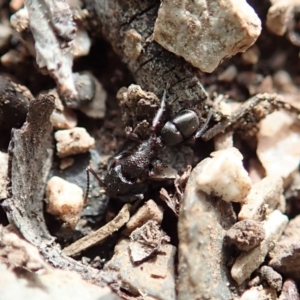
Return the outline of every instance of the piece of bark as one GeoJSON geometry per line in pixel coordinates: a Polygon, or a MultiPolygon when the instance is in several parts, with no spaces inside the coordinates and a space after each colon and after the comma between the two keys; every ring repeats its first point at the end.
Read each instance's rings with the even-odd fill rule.
{"type": "Polygon", "coordinates": [[[67,247],[62,250],[64,254],[69,256],[73,256],[90,247],[100,243],[104,240],[122,227],[130,218],[130,214],[129,210],[131,206],[129,204],[125,204],[117,216],[113,220],[109,222],[105,225],[97,230],[83,237],[67,247]]]}
{"type": "Polygon", "coordinates": [[[232,115],[221,121],[211,128],[204,133],[201,138],[206,142],[220,133],[224,133],[228,131],[233,131],[239,134],[244,138],[253,136],[257,134],[259,130],[258,123],[268,115],[277,110],[282,109],[299,114],[299,110],[295,107],[286,102],[284,102],[282,97],[276,94],[262,93],[264,94],[258,94],[248,100],[241,105],[237,110],[232,113],[232,115]]]}
{"type": "Polygon", "coordinates": [[[52,161],[53,144],[52,137],[52,128],[50,120],[50,116],[54,108],[54,98],[47,95],[40,95],[38,99],[30,102],[28,115],[26,122],[21,129],[12,131],[12,138],[9,147],[9,172],[10,182],[8,199],[2,202],[2,206],[6,213],[10,223],[14,224],[26,240],[37,246],[39,250],[48,262],[55,267],[66,270],[73,270],[80,274],[83,278],[96,284],[101,286],[105,285],[102,279],[100,271],[84,265],[62,254],[59,246],[55,243],[46,226],[43,211],[43,202],[46,180],[52,161]]]}
{"type": "Polygon", "coordinates": [[[54,97],[41,94],[39,98],[30,102],[29,110],[26,121],[20,130],[12,130],[12,138],[9,147],[9,160],[8,175],[11,181],[9,189],[8,199],[4,201],[2,205],[7,213],[9,220],[15,224],[25,238],[33,244],[38,245],[44,242],[51,243],[53,239],[49,233],[44,220],[43,211],[43,197],[45,189],[45,181],[51,166],[53,150],[51,149],[53,144],[51,135],[52,131],[52,126],[50,122],[50,116],[54,108],[54,97]]]}
{"type": "Polygon", "coordinates": [[[171,110],[173,114],[182,109],[182,102],[187,103],[197,102],[203,107],[207,97],[203,87],[199,80],[194,74],[193,68],[182,59],[169,52],[156,43],[152,41],[152,35],[157,14],[160,2],[156,0],[137,1],[133,0],[126,1],[118,0],[114,1],[108,0],[98,1],[88,0],[84,0],[85,5],[89,12],[93,21],[95,32],[101,33],[110,43],[115,51],[127,65],[129,69],[132,73],[136,81],[144,90],[153,92],[160,98],[169,83],[170,88],[168,90],[168,101],[171,110]],[[130,52],[129,49],[135,49],[130,52]]]}

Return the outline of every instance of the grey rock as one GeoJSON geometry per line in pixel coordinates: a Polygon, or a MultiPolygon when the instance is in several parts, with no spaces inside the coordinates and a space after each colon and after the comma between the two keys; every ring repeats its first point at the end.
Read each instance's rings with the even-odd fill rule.
{"type": "MultiPolygon", "coordinates": [[[[115,287],[120,293],[125,290],[134,296],[141,296],[145,299],[170,300],[175,299],[175,286],[174,263],[174,259],[176,251],[175,247],[169,244],[161,245],[159,253],[143,263],[135,264],[131,261],[129,254],[129,240],[125,239],[119,242],[116,246],[113,258],[105,265],[104,270],[103,279],[115,287]]],[[[193,298],[185,298],[189,300],[193,298]]]]}
{"type": "Polygon", "coordinates": [[[235,220],[235,216],[231,204],[221,200],[216,200],[197,189],[197,179],[203,168],[200,162],[192,172],[187,184],[182,205],[179,215],[179,222],[178,226],[179,236],[179,266],[178,271],[179,275],[178,286],[178,300],[191,299],[211,299],[226,300],[231,298],[231,291],[229,286],[231,281],[228,268],[226,265],[230,257],[223,247],[223,240],[226,230],[234,224],[235,220]]]}

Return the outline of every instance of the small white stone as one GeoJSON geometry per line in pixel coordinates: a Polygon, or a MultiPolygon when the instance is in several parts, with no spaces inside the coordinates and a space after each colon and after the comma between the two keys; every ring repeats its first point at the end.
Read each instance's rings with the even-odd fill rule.
{"type": "Polygon", "coordinates": [[[88,134],[85,128],[75,127],[76,128],[65,130],[60,130],[55,133],[55,138],[57,142],[56,149],[57,147],[57,155],[60,157],[65,157],[71,155],[87,152],[90,148],[93,148],[95,144],[95,140],[88,134]]]}
{"type": "Polygon", "coordinates": [[[226,69],[218,76],[218,80],[221,81],[225,82],[229,82],[233,81],[236,77],[238,72],[236,66],[232,65],[231,65],[226,69]]]}
{"type": "Polygon", "coordinates": [[[29,19],[28,12],[26,7],[19,9],[15,14],[14,14],[10,17],[10,21],[11,25],[16,31],[20,33],[25,30],[29,27],[29,19]]]}
{"type": "Polygon", "coordinates": [[[74,164],[75,160],[73,157],[67,157],[62,159],[61,159],[59,167],[61,170],[65,170],[66,169],[74,164]]]}
{"type": "Polygon", "coordinates": [[[87,116],[91,118],[97,119],[101,119],[104,118],[106,111],[106,105],[107,93],[103,86],[96,77],[92,76],[92,74],[88,73],[87,73],[92,79],[94,81],[95,87],[95,91],[93,99],[87,104],[79,108],[81,112],[82,112],[87,116]]]}
{"type": "Polygon", "coordinates": [[[284,111],[275,111],[260,122],[260,130],[257,136],[258,143],[257,148],[257,153],[258,157],[266,171],[267,175],[275,174],[282,177],[286,184],[286,182],[292,174],[298,170],[300,153],[300,128],[296,123],[295,117],[284,111]]]}
{"type": "Polygon", "coordinates": [[[265,231],[265,238],[260,245],[245,253],[240,254],[236,261],[232,267],[231,272],[232,278],[240,285],[261,265],[265,259],[266,255],[272,250],[276,242],[282,234],[288,222],[287,216],[283,215],[279,210],[275,210],[268,216],[267,220],[263,222],[263,227],[265,231]]]}
{"type": "Polygon", "coordinates": [[[134,29],[130,29],[125,32],[125,37],[123,45],[124,47],[124,53],[129,59],[133,59],[133,60],[137,59],[140,55],[143,49],[142,42],[142,38],[140,34],[134,29]]]}
{"type": "Polygon", "coordinates": [[[257,63],[259,59],[260,54],[259,49],[256,45],[254,45],[251,47],[243,53],[242,54],[241,56],[244,63],[247,64],[253,65],[257,63]]]}
{"type": "Polygon", "coordinates": [[[251,188],[251,180],[246,170],[244,169],[242,161],[243,157],[241,153],[236,148],[232,147],[214,152],[211,154],[212,158],[207,158],[201,162],[202,166],[202,171],[197,180],[197,184],[198,188],[206,193],[219,197],[225,201],[230,202],[244,202],[251,188]]]}
{"type": "Polygon", "coordinates": [[[272,6],[269,9],[267,15],[266,25],[269,30],[273,33],[277,35],[281,36],[286,32],[289,21],[291,19],[293,11],[295,5],[299,5],[299,1],[297,0],[277,0],[275,1],[273,0],[272,6]]]}
{"type": "Polygon", "coordinates": [[[84,203],[83,190],[75,184],[69,182],[59,177],[55,176],[48,181],[46,190],[46,194],[47,212],[56,216],[68,225],[69,227],[74,228],[79,220],[82,212],[84,203]]]}
{"type": "Polygon", "coordinates": [[[246,203],[242,205],[240,212],[238,216],[239,220],[250,219],[259,221],[264,219],[267,210],[273,210],[279,206],[283,192],[283,181],[281,177],[276,175],[268,176],[264,178],[260,181],[254,184],[253,185],[249,194],[246,199],[246,203]]]}
{"type": "Polygon", "coordinates": [[[48,93],[55,97],[55,108],[50,117],[50,122],[51,120],[52,126],[56,129],[69,129],[73,128],[77,126],[77,117],[75,113],[72,109],[69,108],[64,106],[57,92],[57,90],[52,90],[48,93]]]}
{"type": "Polygon", "coordinates": [[[244,51],[254,44],[261,31],[261,22],[251,6],[244,0],[212,0],[208,1],[202,0],[195,1],[191,0],[163,0],[161,4],[156,21],[153,36],[155,41],[171,52],[182,57],[196,67],[205,72],[212,72],[220,63],[224,59],[244,51]]]}
{"type": "Polygon", "coordinates": [[[79,57],[83,56],[88,55],[90,50],[91,44],[91,40],[86,30],[79,28],[76,33],[75,40],[74,38],[73,45],[73,52],[75,57],[79,57]]]}
{"type": "Polygon", "coordinates": [[[256,286],[252,287],[248,290],[244,292],[239,300],[277,300],[277,294],[275,289],[266,287],[259,286],[256,286]]]}

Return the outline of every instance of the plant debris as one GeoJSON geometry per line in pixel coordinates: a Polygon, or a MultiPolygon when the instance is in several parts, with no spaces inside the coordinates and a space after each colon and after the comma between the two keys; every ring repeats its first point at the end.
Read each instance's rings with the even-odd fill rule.
{"type": "Polygon", "coordinates": [[[63,249],[64,254],[70,256],[74,256],[78,254],[82,251],[94,245],[96,245],[104,241],[108,237],[121,228],[129,219],[129,212],[130,206],[129,204],[125,204],[118,214],[113,220],[109,222],[104,226],[93,232],[78,240],[74,243],[63,249]]]}

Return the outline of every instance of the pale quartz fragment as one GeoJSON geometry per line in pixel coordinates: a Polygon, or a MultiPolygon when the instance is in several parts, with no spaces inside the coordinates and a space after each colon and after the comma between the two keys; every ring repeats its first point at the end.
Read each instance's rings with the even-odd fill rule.
{"type": "Polygon", "coordinates": [[[214,152],[211,154],[212,158],[207,158],[200,163],[202,166],[202,170],[197,179],[197,188],[208,194],[219,197],[223,200],[229,202],[244,202],[251,188],[251,181],[246,170],[244,169],[242,161],[243,157],[241,153],[236,148],[232,147],[214,152]]]}
{"type": "Polygon", "coordinates": [[[234,80],[236,77],[238,72],[236,66],[232,65],[231,65],[226,69],[220,74],[219,73],[218,80],[221,81],[226,82],[230,82],[234,80]]]}
{"type": "Polygon", "coordinates": [[[272,250],[276,242],[280,237],[288,222],[288,218],[279,211],[275,209],[268,217],[263,223],[263,227],[265,231],[265,238],[258,247],[253,249],[248,252],[240,254],[232,267],[231,271],[231,275],[234,280],[240,285],[248,278],[249,278],[253,271],[254,271],[262,264],[270,250],[272,250]]]}
{"type": "Polygon", "coordinates": [[[11,0],[9,4],[9,6],[12,12],[13,11],[17,11],[23,7],[24,3],[24,1],[22,0],[11,0]]]}
{"type": "Polygon", "coordinates": [[[139,227],[140,227],[150,220],[155,221],[159,224],[161,224],[163,217],[163,211],[162,207],[158,206],[153,200],[149,200],[134,214],[128,222],[127,222],[125,231],[123,233],[129,234],[134,230],[139,227]]]}
{"type": "Polygon", "coordinates": [[[91,40],[87,32],[87,31],[82,28],[79,28],[76,33],[75,40],[74,38],[73,45],[74,49],[73,52],[75,57],[79,57],[88,55],[90,51],[91,44],[91,40]]]}
{"type": "Polygon", "coordinates": [[[8,26],[0,23],[0,50],[4,49],[9,43],[12,35],[13,34],[13,30],[8,26]]]}
{"type": "Polygon", "coordinates": [[[259,160],[256,158],[251,158],[248,163],[248,169],[249,175],[253,184],[254,184],[260,181],[264,178],[265,174],[265,171],[259,160]]]}
{"type": "Polygon", "coordinates": [[[277,293],[275,289],[261,286],[256,286],[252,287],[243,293],[239,300],[277,300],[277,293]]]}
{"type": "Polygon", "coordinates": [[[48,181],[46,190],[46,194],[47,212],[56,216],[64,222],[65,222],[68,227],[74,228],[79,220],[83,209],[84,202],[83,191],[80,187],[61,178],[56,176],[54,176],[48,181]]]}
{"type": "Polygon", "coordinates": [[[67,157],[62,159],[61,159],[59,167],[61,170],[65,170],[66,169],[74,164],[75,160],[73,157],[67,157]]]}
{"type": "Polygon", "coordinates": [[[94,86],[94,94],[92,100],[87,103],[79,108],[81,112],[82,112],[87,116],[91,118],[97,119],[101,119],[104,118],[106,111],[106,106],[107,92],[97,78],[96,78],[90,73],[85,73],[82,75],[87,75],[93,80],[94,86]]]}
{"type": "Polygon", "coordinates": [[[71,155],[83,153],[87,152],[89,149],[93,148],[95,144],[95,140],[88,134],[85,128],[76,127],[72,129],[62,130],[57,131],[54,136],[57,142],[56,146],[57,150],[57,155],[60,157],[65,157],[71,155]]]}
{"type": "Polygon", "coordinates": [[[7,192],[6,188],[8,183],[7,173],[8,169],[8,154],[0,151],[0,200],[5,199],[7,196],[7,192]]]}
{"type": "Polygon", "coordinates": [[[241,57],[243,61],[244,64],[254,65],[255,64],[258,62],[260,54],[258,46],[255,44],[243,53],[242,53],[241,57]]]}
{"type": "Polygon", "coordinates": [[[272,79],[273,77],[274,86],[275,86],[278,93],[285,94],[298,94],[298,89],[293,80],[291,76],[287,71],[283,70],[279,70],[273,75],[272,79]]]}
{"type": "Polygon", "coordinates": [[[223,59],[244,51],[254,44],[261,31],[261,22],[251,6],[249,6],[245,0],[229,0],[225,1],[219,0],[204,1],[206,0],[190,1],[164,0],[161,4],[156,21],[154,31],[154,40],[171,52],[182,57],[196,67],[205,72],[213,72],[223,59]]]}
{"type": "Polygon", "coordinates": [[[76,114],[73,110],[69,108],[64,106],[56,90],[53,90],[48,93],[55,97],[55,108],[52,113],[50,117],[50,122],[51,120],[52,126],[56,129],[69,129],[73,128],[77,126],[77,118],[76,114]]]}
{"type": "Polygon", "coordinates": [[[231,131],[226,132],[221,134],[218,134],[214,139],[214,145],[215,151],[222,150],[222,149],[231,148],[234,146],[233,141],[233,132],[231,131]]]}
{"type": "Polygon", "coordinates": [[[143,48],[142,43],[142,38],[140,34],[134,29],[130,29],[125,32],[125,37],[123,45],[124,47],[124,53],[129,59],[133,59],[133,60],[137,59],[140,55],[142,51],[143,48]]]}
{"type": "Polygon", "coordinates": [[[289,22],[288,22],[291,17],[294,7],[295,6],[300,4],[300,0],[272,0],[272,5],[269,9],[267,15],[266,25],[269,30],[273,33],[277,35],[281,36],[286,32],[287,28],[289,22]]]}
{"type": "Polygon", "coordinates": [[[10,17],[10,21],[11,25],[16,31],[20,33],[28,28],[29,24],[29,19],[28,12],[26,7],[19,9],[15,14],[14,14],[10,17]]]}
{"type": "Polygon", "coordinates": [[[239,220],[250,219],[256,220],[258,221],[263,220],[267,211],[273,210],[278,207],[280,203],[280,199],[283,193],[283,181],[281,177],[276,175],[272,175],[264,178],[260,181],[252,185],[252,187],[246,199],[246,202],[242,206],[240,212],[238,216],[239,220]]]}
{"type": "Polygon", "coordinates": [[[283,177],[284,181],[288,180],[291,175],[298,169],[300,156],[300,127],[295,125],[295,118],[286,112],[284,111],[276,111],[265,118],[260,124],[260,129],[256,139],[258,139],[257,152],[258,157],[266,171],[267,176],[275,174],[279,176],[283,177]]]}

